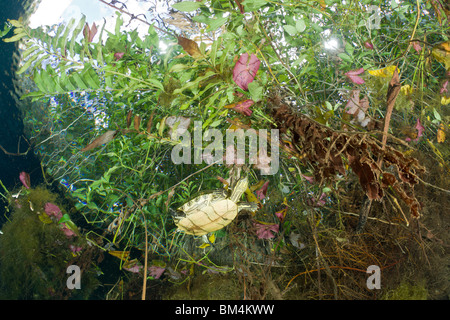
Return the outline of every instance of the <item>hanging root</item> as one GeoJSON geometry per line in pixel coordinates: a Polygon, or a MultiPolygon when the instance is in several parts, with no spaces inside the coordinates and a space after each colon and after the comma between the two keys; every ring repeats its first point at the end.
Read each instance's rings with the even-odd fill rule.
{"type": "Polygon", "coordinates": [[[389,146],[382,148],[381,143],[370,134],[358,132],[339,132],[318,123],[305,115],[296,113],[276,95],[272,95],[268,100],[274,120],[281,133],[290,138],[290,142],[303,156],[303,160],[311,164],[314,170],[316,181],[321,182],[334,179],[337,174],[346,175],[349,167],[358,176],[360,185],[369,199],[381,201],[384,195],[383,189],[390,188],[396,191],[398,197],[402,199],[408,206],[413,217],[419,218],[420,205],[414,194],[414,185],[420,181],[415,172],[425,172],[425,168],[413,157],[406,156],[401,152],[389,146]],[[380,158],[383,166],[378,165],[380,158]],[[390,168],[392,165],[396,172],[390,168]]]}

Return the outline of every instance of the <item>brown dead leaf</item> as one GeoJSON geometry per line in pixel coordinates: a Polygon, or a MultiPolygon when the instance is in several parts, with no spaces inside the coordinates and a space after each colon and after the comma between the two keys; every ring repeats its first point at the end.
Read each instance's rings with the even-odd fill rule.
{"type": "Polygon", "coordinates": [[[139,131],[139,129],[141,121],[141,117],[138,115],[137,114],[134,118],[133,125],[134,125],[134,129],[137,131],[139,131]]]}
{"type": "Polygon", "coordinates": [[[181,36],[178,36],[178,44],[182,46],[185,51],[192,57],[195,59],[197,59],[203,57],[203,55],[202,55],[198,45],[195,41],[185,38],[181,36]]]}
{"type": "Polygon", "coordinates": [[[114,139],[118,131],[116,130],[109,130],[96,139],[84,148],[80,150],[82,151],[82,152],[91,150],[97,147],[108,143],[114,139]]]}
{"type": "Polygon", "coordinates": [[[131,118],[133,113],[132,110],[129,110],[128,114],[127,115],[126,120],[127,128],[129,128],[131,124],[131,118]]]}

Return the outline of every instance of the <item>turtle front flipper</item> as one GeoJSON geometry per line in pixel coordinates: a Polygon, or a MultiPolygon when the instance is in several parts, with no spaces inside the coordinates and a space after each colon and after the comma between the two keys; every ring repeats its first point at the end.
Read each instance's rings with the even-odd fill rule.
{"type": "Polygon", "coordinates": [[[238,202],[237,204],[238,208],[238,212],[245,210],[253,212],[257,211],[258,209],[259,208],[257,203],[253,202],[238,202]]]}

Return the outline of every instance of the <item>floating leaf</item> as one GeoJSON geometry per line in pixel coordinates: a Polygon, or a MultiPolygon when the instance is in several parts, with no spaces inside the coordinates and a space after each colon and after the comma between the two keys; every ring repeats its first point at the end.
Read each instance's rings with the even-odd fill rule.
{"type": "Polygon", "coordinates": [[[249,57],[248,53],[243,53],[240,57],[235,66],[233,70],[233,79],[236,84],[242,89],[246,91],[248,90],[248,84],[253,81],[259,68],[261,61],[257,58],[255,54],[253,54],[249,57]]]}

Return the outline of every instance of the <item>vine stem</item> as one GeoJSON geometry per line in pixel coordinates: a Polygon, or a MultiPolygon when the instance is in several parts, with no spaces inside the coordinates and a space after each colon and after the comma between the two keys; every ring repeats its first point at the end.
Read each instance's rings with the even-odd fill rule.
{"type": "Polygon", "coordinates": [[[138,17],[129,12],[115,6],[114,5],[103,0],[99,0],[100,2],[109,6],[131,17],[131,19],[135,19],[150,26],[150,25],[154,27],[156,29],[170,36],[177,37],[166,30],[160,28],[156,26],[151,24],[145,20],[138,17]]]}
{"type": "Polygon", "coordinates": [[[146,290],[147,276],[148,256],[148,234],[147,230],[146,219],[144,213],[142,212],[144,222],[145,234],[145,252],[144,271],[142,295],[142,300],[145,300],[146,298],[146,290]]]}

